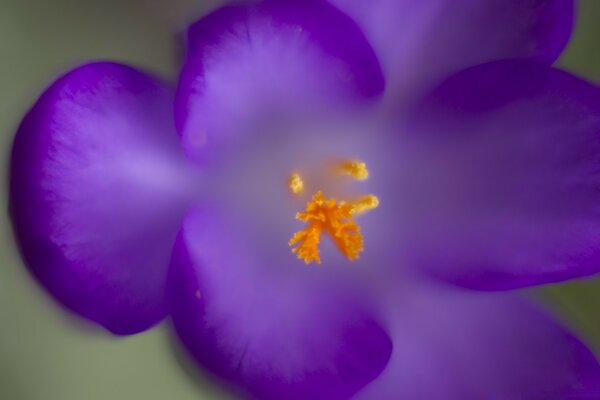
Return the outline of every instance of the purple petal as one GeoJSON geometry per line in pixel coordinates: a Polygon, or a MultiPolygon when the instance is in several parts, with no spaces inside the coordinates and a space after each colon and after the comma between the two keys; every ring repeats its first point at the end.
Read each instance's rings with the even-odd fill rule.
{"type": "Polygon", "coordinates": [[[243,140],[243,135],[268,129],[290,118],[297,119],[318,113],[327,113],[343,104],[373,98],[382,93],[384,85],[382,73],[375,55],[357,26],[351,19],[324,2],[312,0],[298,0],[284,1],[269,0],[254,4],[243,4],[227,6],[212,13],[191,26],[188,33],[188,55],[180,79],[176,102],[176,123],[186,153],[196,159],[205,159],[205,149],[213,149],[232,141],[236,143],[243,140]]]}
{"type": "Polygon", "coordinates": [[[397,187],[413,206],[411,226],[415,250],[421,263],[447,279],[469,286],[487,289],[504,289],[557,281],[600,271],[600,89],[561,71],[522,61],[502,61],[479,66],[462,72],[451,78],[434,91],[420,109],[405,141],[413,144],[411,152],[417,162],[412,166],[414,173],[397,187]]]}
{"type": "Polygon", "coordinates": [[[15,230],[25,261],[39,280],[54,297],[74,312],[101,325],[116,334],[129,334],[145,330],[163,318],[166,312],[164,288],[171,249],[183,214],[186,201],[186,169],[172,122],[172,95],[155,80],[129,67],[111,63],[93,63],[74,69],[51,85],[23,120],[15,139],[12,157],[10,188],[10,209],[15,230]]]}
{"type": "Polygon", "coordinates": [[[394,351],[388,366],[378,379],[357,396],[357,400],[369,399],[472,400],[486,399],[493,400],[515,399],[530,400],[566,399],[590,400],[600,398],[600,367],[592,353],[571,333],[532,304],[513,294],[472,292],[438,287],[417,287],[413,285],[401,294],[395,304],[393,337],[394,351]]]}
{"type": "Polygon", "coordinates": [[[210,208],[196,210],[187,217],[174,249],[170,289],[173,303],[172,314],[174,326],[181,340],[199,364],[236,389],[261,399],[347,399],[376,377],[385,367],[391,352],[391,344],[386,334],[363,306],[340,285],[328,283],[321,278],[327,275],[326,270],[297,264],[290,254],[287,263],[278,263],[276,250],[272,255],[275,261],[261,257],[257,242],[246,236],[240,224],[223,215],[223,210],[210,208]]]}
{"type": "Polygon", "coordinates": [[[422,1],[406,0],[330,0],[353,17],[363,29],[378,54],[392,96],[403,98],[414,95],[415,90],[420,90],[463,68],[485,62],[507,58],[531,58],[541,62],[550,64],[558,57],[568,41],[573,27],[574,13],[574,0],[426,0],[422,1]]]}

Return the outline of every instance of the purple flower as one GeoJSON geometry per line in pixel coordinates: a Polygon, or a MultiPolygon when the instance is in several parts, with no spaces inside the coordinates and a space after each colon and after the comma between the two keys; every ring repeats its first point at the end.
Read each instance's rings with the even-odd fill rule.
{"type": "Polygon", "coordinates": [[[569,39],[574,8],[571,0],[407,0],[333,1],[338,8],[319,0],[265,1],[261,3],[226,6],[197,21],[188,31],[187,56],[174,97],[164,83],[135,69],[110,62],[87,64],[68,73],[50,86],[23,120],[14,143],[11,176],[11,215],[25,261],[44,287],[65,307],[121,336],[141,332],[170,314],[176,334],[199,364],[240,393],[263,399],[502,399],[600,398],[600,369],[593,355],[576,337],[534,303],[513,292],[502,291],[592,274],[600,270],[600,140],[600,89],[551,66],[569,39]]]}

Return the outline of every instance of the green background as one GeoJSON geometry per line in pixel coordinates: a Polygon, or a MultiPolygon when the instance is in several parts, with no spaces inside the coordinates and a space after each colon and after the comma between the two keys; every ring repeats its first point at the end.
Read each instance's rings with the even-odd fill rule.
{"type": "MultiPolygon", "coordinates": [[[[1,212],[0,229],[0,400],[70,400],[141,399],[154,400],[220,399],[229,397],[192,369],[171,340],[165,325],[146,333],[126,338],[116,338],[86,327],[54,304],[30,277],[17,253],[7,213],[1,212]]],[[[171,77],[176,75],[179,49],[173,34],[181,31],[186,24],[217,5],[219,1],[176,0],[0,0],[0,162],[6,180],[10,148],[16,127],[27,108],[49,82],[68,68],[88,59],[114,59],[150,69],[171,77]]],[[[547,287],[543,294],[560,308],[600,356],[600,278],[547,287]]],[[[577,28],[570,46],[560,61],[561,66],[600,84],[600,0],[581,0],[577,28]]],[[[0,209],[7,210],[7,195],[0,195],[0,209]]]]}

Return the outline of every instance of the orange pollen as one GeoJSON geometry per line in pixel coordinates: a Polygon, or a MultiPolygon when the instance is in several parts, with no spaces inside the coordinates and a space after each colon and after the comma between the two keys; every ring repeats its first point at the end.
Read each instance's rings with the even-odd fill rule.
{"type": "Polygon", "coordinates": [[[339,168],[340,172],[348,175],[352,178],[356,180],[362,181],[367,179],[369,175],[369,172],[364,162],[353,160],[345,160],[339,164],[339,168]]]}
{"type": "Polygon", "coordinates": [[[303,192],[304,188],[304,183],[301,177],[298,173],[295,173],[291,174],[288,180],[288,185],[293,194],[299,194],[303,192]]]}
{"type": "Polygon", "coordinates": [[[292,252],[296,254],[298,258],[303,260],[308,264],[312,262],[321,263],[320,253],[318,247],[323,232],[328,233],[341,253],[345,255],[350,261],[356,260],[364,249],[364,241],[358,224],[353,220],[354,216],[377,207],[379,202],[376,196],[368,195],[353,203],[349,203],[342,201],[338,202],[335,198],[326,198],[320,190],[312,198],[307,204],[305,210],[296,214],[296,219],[307,223],[305,229],[295,233],[288,243],[292,247],[292,252]]]}

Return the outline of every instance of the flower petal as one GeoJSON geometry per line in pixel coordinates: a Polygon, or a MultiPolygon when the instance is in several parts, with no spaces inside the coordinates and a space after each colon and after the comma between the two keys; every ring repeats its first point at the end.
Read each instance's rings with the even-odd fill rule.
{"type": "Polygon", "coordinates": [[[403,0],[330,0],[350,15],[359,23],[378,54],[387,80],[390,93],[395,99],[409,97],[461,69],[481,63],[507,58],[532,58],[543,63],[552,63],[562,51],[569,39],[573,26],[574,0],[427,0],[423,1],[403,0]]]}
{"type": "Polygon", "coordinates": [[[203,206],[187,216],[175,246],[169,287],[173,302],[172,315],[175,329],[183,343],[201,365],[235,388],[262,399],[347,399],[376,377],[384,368],[391,352],[391,344],[386,334],[364,308],[340,286],[322,284],[321,275],[326,272],[294,263],[267,265],[259,263],[253,239],[243,236],[240,225],[223,215],[223,210],[203,206]]]}
{"type": "Polygon", "coordinates": [[[600,270],[600,90],[564,72],[532,63],[514,60],[491,63],[463,71],[446,81],[423,104],[409,129],[413,147],[409,150],[417,161],[412,166],[414,173],[398,186],[414,206],[410,211],[415,218],[410,224],[420,263],[446,278],[464,285],[487,289],[504,289],[551,282],[594,273],[600,270]]]}
{"type": "Polygon", "coordinates": [[[393,334],[394,351],[388,366],[381,376],[358,395],[355,399],[445,399],[449,400],[506,399],[540,400],[553,399],[597,399],[600,395],[600,368],[593,354],[571,333],[531,303],[511,293],[491,293],[473,292],[432,286],[417,288],[413,286],[399,297],[394,313],[395,327],[393,334]]]}
{"type": "Polygon", "coordinates": [[[183,214],[187,195],[186,182],[187,170],[172,123],[172,95],[155,80],[129,67],[112,63],[93,63],[75,69],[53,83],[23,120],[15,139],[12,156],[10,190],[10,209],[15,230],[24,258],[30,269],[55,298],[77,314],[96,322],[116,334],[130,334],[146,329],[163,318],[166,312],[164,288],[171,249],[183,214]]]}
{"type": "Polygon", "coordinates": [[[313,112],[326,113],[343,104],[373,98],[382,93],[384,85],[383,77],[375,54],[354,22],[325,2],[313,0],[295,0],[287,1],[268,0],[253,4],[242,4],[226,6],[201,19],[189,28],[187,59],[180,78],[176,102],[176,123],[186,153],[194,159],[205,159],[206,151],[232,141],[239,145],[242,135],[266,129],[289,118],[300,119],[313,112]]]}

